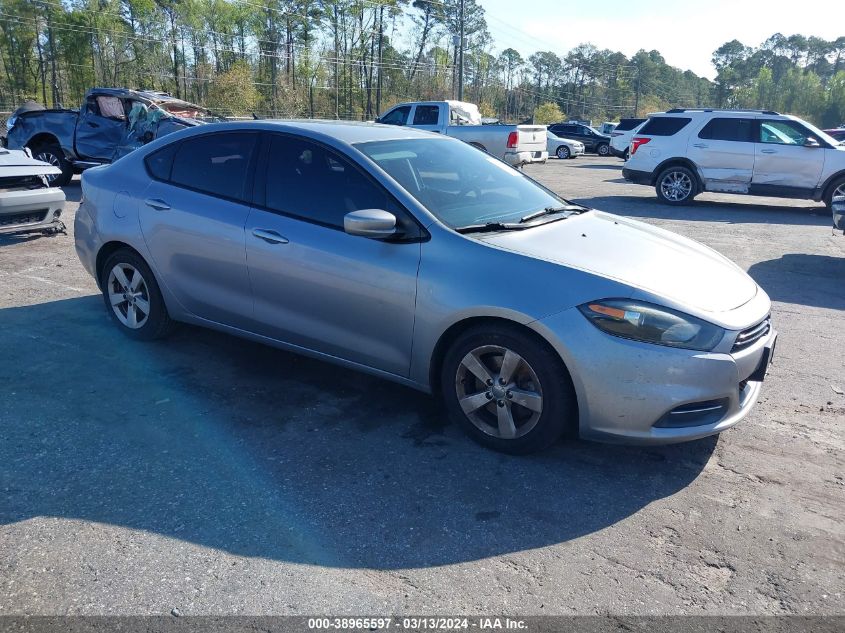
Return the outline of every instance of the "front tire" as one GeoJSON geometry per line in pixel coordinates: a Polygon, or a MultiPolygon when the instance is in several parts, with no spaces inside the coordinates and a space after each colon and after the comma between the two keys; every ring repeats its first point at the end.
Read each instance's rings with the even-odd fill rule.
{"type": "Polygon", "coordinates": [[[568,159],[571,157],[571,153],[568,147],[564,145],[560,145],[556,150],[556,154],[559,159],[568,159]]]}
{"type": "Polygon", "coordinates": [[[55,187],[59,187],[67,185],[71,181],[73,174],[73,167],[66,158],[60,146],[53,144],[47,144],[36,147],[33,151],[33,158],[50,164],[60,169],[62,174],[47,176],[46,177],[50,186],[55,187]]]}
{"type": "Polygon", "coordinates": [[[152,340],[164,337],[172,330],[174,323],[170,318],[155,278],[150,268],[138,254],[128,249],[120,249],[108,257],[101,270],[101,285],[104,301],[111,318],[126,335],[138,340],[152,340]]]}
{"type": "Polygon", "coordinates": [[[596,151],[599,156],[608,156],[610,152],[608,143],[602,143],[597,146],[596,151]]]}
{"type": "Polygon", "coordinates": [[[691,170],[682,166],[671,166],[660,173],[657,179],[655,187],[658,199],[663,203],[671,205],[682,205],[691,202],[697,193],[697,178],[691,170]]]}
{"type": "Polygon", "coordinates": [[[461,335],[450,348],[443,361],[440,378],[441,394],[450,418],[478,443],[498,451],[511,454],[525,454],[538,451],[551,445],[569,428],[574,428],[577,423],[574,392],[568,372],[555,352],[529,334],[513,328],[497,325],[473,327],[461,335]]]}
{"type": "Polygon", "coordinates": [[[831,211],[833,198],[845,196],[845,176],[836,179],[830,186],[825,196],[824,201],[829,211],[831,211]]]}

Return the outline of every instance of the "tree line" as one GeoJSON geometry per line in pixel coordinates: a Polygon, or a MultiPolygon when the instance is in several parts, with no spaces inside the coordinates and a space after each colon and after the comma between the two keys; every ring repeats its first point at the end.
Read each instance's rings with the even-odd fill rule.
{"type": "Polygon", "coordinates": [[[670,66],[658,52],[641,50],[632,57],[585,43],[565,51],[542,50],[527,56],[492,39],[485,10],[474,0],[449,0],[0,0],[0,109],[9,109],[31,98],[50,107],[79,105],[85,90],[95,86],[121,86],[163,91],[229,115],[371,119],[397,101],[452,98],[457,92],[457,65],[462,15],[464,38],[464,99],[478,103],[484,115],[509,120],[528,120],[541,105],[542,118],[567,117],[604,121],[676,107],[706,106],[771,108],[794,112],[826,126],[845,121],[845,37],[830,43],[814,37],[775,35],[755,50],[734,40],[715,51],[713,61],[718,73],[716,82],[670,66]]]}

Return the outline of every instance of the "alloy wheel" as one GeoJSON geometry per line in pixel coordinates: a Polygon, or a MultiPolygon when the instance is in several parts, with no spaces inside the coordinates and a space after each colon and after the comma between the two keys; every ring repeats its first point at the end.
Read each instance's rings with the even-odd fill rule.
{"type": "Polygon", "coordinates": [[[663,196],[668,200],[676,202],[682,201],[689,197],[692,192],[693,185],[691,179],[688,174],[678,171],[673,171],[666,174],[661,181],[660,186],[663,196]]]}
{"type": "Polygon", "coordinates": [[[455,379],[455,385],[458,402],[465,415],[480,430],[490,436],[507,440],[522,437],[535,428],[543,410],[543,397],[540,382],[534,370],[522,356],[504,346],[486,345],[474,349],[465,355],[458,368],[455,379]]]}
{"type": "Polygon", "coordinates": [[[568,159],[570,156],[570,151],[568,147],[563,145],[559,146],[556,153],[558,158],[563,159],[568,159]]]}
{"type": "Polygon", "coordinates": [[[120,263],[114,266],[110,272],[107,283],[108,296],[111,307],[120,323],[133,330],[139,329],[145,325],[149,318],[150,312],[150,293],[146,282],[140,272],[130,264],[120,263]]]}
{"type": "MultiPolygon", "coordinates": [[[[35,159],[49,164],[62,170],[62,166],[57,156],[50,152],[40,152],[34,156],[35,159]]],[[[48,182],[54,182],[61,174],[50,174],[45,176],[48,182]]]]}

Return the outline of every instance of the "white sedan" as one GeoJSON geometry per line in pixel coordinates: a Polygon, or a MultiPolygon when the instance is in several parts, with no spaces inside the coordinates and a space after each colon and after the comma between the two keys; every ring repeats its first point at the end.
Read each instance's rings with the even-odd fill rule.
{"type": "Polygon", "coordinates": [[[547,151],[550,156],[554,155],[561,159],[575,158],[585,153],[585,148],[584,144],[578,141],[563,138],[558,136],[547,130],[547,151]]]}

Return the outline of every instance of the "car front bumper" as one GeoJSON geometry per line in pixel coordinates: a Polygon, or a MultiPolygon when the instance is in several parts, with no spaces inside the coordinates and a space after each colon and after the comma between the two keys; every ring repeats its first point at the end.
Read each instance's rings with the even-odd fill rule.
{"type": "Polygon", "coordinates": [[[622,339],[600,331],[574,308],[539,322],[537,329],[555,344],[571,374],[578,400],[580,436],[584,438],[615,442],[645,444],[667,444],[697,439],[721,432],[735,425],[749,414],[757,400],[777,334],[773,330],[749,347],[736,353],[692,351],[622,339]]]}
{"type": "Polygon", "coordinates": [[[0,190],[0,235],[7,234],[42,232],[52,230],[63,229],[64,226],[60,219],[64,206],[65,200],[64,192],[58,188],[46,188],[28,189],[19,189],[0,190]]]}
{"type": "Polygon", "coordinates": [[[548,152],[544,150],[542,151],[506,152],[503,160],[512,166],[520,166],[525,164],[546,162],[548,158],[548,152]]]}

